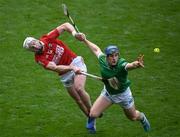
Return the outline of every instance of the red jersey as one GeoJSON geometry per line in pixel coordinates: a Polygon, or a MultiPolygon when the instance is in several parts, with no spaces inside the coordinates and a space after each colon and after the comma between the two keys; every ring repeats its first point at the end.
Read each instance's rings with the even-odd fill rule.
{"type": "Polygon", "coordinates": [[[46,68],[47,64],[52,61],[53,62],[57,65],[69,65],[76,56],[77,58],[77,55],[68,48],[62,41],[57,39],[57,38],[59,35],[59,33],[57,29],[54,29],[54,30],[47,34],[42,36],[40,39],[44,44],[43,54],[35,54],[35,61],[40,64],[46,68]]]}

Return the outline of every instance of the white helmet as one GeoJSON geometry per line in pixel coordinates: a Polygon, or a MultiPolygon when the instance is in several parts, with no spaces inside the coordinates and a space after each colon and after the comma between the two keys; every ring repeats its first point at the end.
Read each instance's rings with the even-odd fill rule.
{"type": "Polygon", "coordinates": [[[40,53],[38,54],[42,53],[43,47],[43,43],[37,39],[36,39],[32,37],[28,37],[24,40],[23,45],[23,47],[28,50],[36,53],[40,53]]]}
{"type": "Polygon", "coordinates": [[[28,49],[32,48],[30,47],[31,45],[29,44],[33,41],[34,41],[38,40],[32,37],[26,37],[26,38],[23,43],[23,48],[28,49]]]}

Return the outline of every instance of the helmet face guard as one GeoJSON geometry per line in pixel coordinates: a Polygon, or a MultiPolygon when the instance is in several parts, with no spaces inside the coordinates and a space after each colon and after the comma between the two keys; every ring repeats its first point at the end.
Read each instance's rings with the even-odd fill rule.
{"type": "Polygon", "coordinates": [[[115,45],[108,45],[110,46],[106,47],[105,52],[106,56],[111,55],[114,53],[119,53],[119,50],[117,46],[115,45]]]}
{"type": "Polygon", "coordinates": [[[117,46],[113,45],[108,45],[110,46],[106,47],[105,52],[106,56],[106,60],[109,66],[113,68],[114,67],[117,65],[119,58],[119,50],[117,46]]]}
{"type": "Polygon", "coordinates": [[[28,37],[24,40],[23,47],[23,48],[28,49],[26,50],[32,51],[36,53],[40,53],[41,52],[43,47],[41,42],[38,40],[32,37],[28,37]]]}

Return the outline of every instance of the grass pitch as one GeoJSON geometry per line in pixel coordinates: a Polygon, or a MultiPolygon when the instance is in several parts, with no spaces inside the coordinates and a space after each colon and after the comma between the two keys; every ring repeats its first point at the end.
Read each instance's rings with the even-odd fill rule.
{"type": "MultiPolygon", "coordinates": [[[[178,101],[180,103],[179,85],[180,77],[179,79],[180,56],[179,52],[180,34],[180,29],[179,25],[180,19],[180,4],[178,0],[151,0],[147,1],[141,0],[136,1],[132,0],[76,0],[60,1],[56,0],[52,1],[48,0],[0,0],[0,30],[1,34],[0,41],[0,73],[1,77],[0,84],[0,136],[3,137],[102,137],[179,137],[180,118],[178,101]],[[121,56],[125,58],[129,61],[133,61],[138,55],[143,53],[145,56],[145,68],[133,71],[129,73],[129,78],[132,82],[131,88],[134,96],[137,109],[144,111],[149,119],[152,129],[150,133],[145,133],[139,123],[129,121],[118,106],[114,106],[107,110],[103,118],[97,120],[97,134],[93,135],[89,135],[85,128],[86,119],[71,98],[70,98],[60,82],[58,77],[55,73],[44,70],[35,63],[33,58],[33,54],[27,52],[22,49],[22,43],[25,37],[31,35],[38,38],[43,34],[48,32],[60,24],[69,20],[64,16],[60,6],[65,1],[73,18],[81,31],[85,33],[89,39],[98,45],[103,49],[109,44],[117,44],[120,48],[121,56]],[[160,48],[160,53],[153,53],[153,48],[160,48]]],[[[61,38],[67,44],[79,55],[83,56],[88,67],[88,72],[99,75],[99,70],[96,57],[81,43],[68,34],[64,33],[61,38]]],[[[99,94],[103,85],[93,80],[88,78],[86,88],[90,95],[93,102],[99,94]]]]}

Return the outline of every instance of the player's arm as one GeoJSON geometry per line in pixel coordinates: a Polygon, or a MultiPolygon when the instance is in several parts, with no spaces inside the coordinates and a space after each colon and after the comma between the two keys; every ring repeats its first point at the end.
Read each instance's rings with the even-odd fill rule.
{"type": "Polygon", "coordinates": [[[125,66],[125,68],[127,71],[130,70],[138,68],[144,67],[144,66],[143,62],[144,63],[143,59],[144,55],[139,55],[136,61],[129,63],[125,66]]]}
{"type": "Polygon", "coordinates": [[[70,33],[71,33],[76,30],[74,28],[71,24],[67,22],[61,25],[56,28],[58,30],[59,34],[61,34],[65,31],[69,32],[70,33]]]}
{"type": "Polygon", "coordinates": [[[57,65],[53,62],[49,62],[45,68],[47,69],[61,74],[62,73],[64,73],[72,70],[76,73],[80,73],[80,69],[72,65],[57,65]]]}
{"type": "Polygon", "coordinates": [[[64,31],[70,32],[69,33],[71,34],[77,39],[81,41],[85,38],[85,35],[81,33],[77,33],[75,29],[74,28],[70,23],[67,22],[61,25],[56,28],[58,31],[60,36],[64,31]]]}
{"type": "Polygon", "coordinates": [[[88,46],[88,49],[89,47],[91,51],[98,57],[99,57],[99,55],[103,54],[103,53],[99,47],[97,45],[86,39],[82,41],[88,46]]]}

